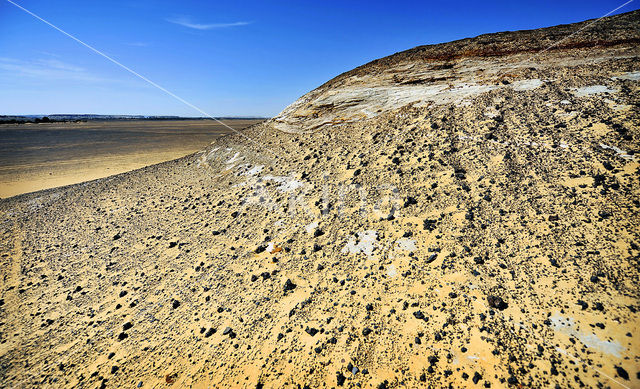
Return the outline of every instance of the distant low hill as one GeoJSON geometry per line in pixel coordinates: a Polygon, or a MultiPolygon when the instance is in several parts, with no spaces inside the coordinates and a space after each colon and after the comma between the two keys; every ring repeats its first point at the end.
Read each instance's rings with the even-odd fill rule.
{"type": "MultiPolygon", "coordinates": [[[[209,120],[212,118],[202,117],[161,116],[127,115],[109,115],[87,114],[52,114],[50,115],[0,115],[0,124],[38,123],[59,122],[84,121],[111,121],[134,120],[209,120]]],[[[245,117],[217,117],[214,119],[223,120],[235,119],[240,120],[267,119],[260,117],[254,117],[249,116],[245,117]]]]}

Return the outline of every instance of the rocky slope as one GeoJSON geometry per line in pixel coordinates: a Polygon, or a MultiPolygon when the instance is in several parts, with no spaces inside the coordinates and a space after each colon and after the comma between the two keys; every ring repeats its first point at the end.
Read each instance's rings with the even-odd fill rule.
{"type": "Polygon", "coordinates": [[[421,47],[378,60],[344,74],[302,97],[272,120],[214,142],[209,148],[189,157],[101,180],[0,201],[1,223],[0,380],[14,387],[378,387],[636,387],[640,385],[639,296],[640,193],[638,186],[640,12],[633,12],[591,22],[531,31],[491,34],[441,45],[421,47]]]}

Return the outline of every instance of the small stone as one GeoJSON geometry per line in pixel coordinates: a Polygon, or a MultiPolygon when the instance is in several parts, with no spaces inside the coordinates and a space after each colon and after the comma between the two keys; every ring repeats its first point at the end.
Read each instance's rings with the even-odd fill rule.
{"type": "Polygon", "coordinates": [[[508,305],[501,297],[495,296],[488,296],[487,299],[489,306],[497,309],[502,310],[507,309],[508,305]]]}
{"type": "Polygon", "coordinates": [[[172,303],[172,305],[173,309],[177,309],[180,305],[181,303],[177,300],[174,299],[172,303]]]}
{"type": "Polygon", "coordinates": [[[291,291],[297,287],[297,285],[293,283],[290,279],[287,279],[285,283],[283,288],[285,292],[291,291]]]}
{"type": "Polygon", "coordinates": [[[127,322],[123,324],[123,331],[127,331],[129,329],[133,327],[133,324],[131,322],[127,322]]]}
{"type": "Polygon", "coordinates": [[[626,380],[629,380],[629,377],[628,373],[623,367],[619,366],[615,366],[616,372],[618,376],[626,380]]]}
{"type": "Polygon", "coordinates": [[[362,330],[362,334],[365,336],[369,335],[372,331],[370,328],[366,327],[362,330]]]}
{"type": "Polygon", "coordinates": [[[405,199],[405,201],[403,207],[406,208],[412,205],[416,205],[418,203],[416,199],[413,197],[410,196],[405,199]]]}

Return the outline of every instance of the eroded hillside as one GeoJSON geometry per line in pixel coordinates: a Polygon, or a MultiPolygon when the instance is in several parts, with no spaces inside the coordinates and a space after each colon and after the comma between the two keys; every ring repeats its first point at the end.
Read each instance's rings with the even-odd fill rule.
{"type": "Polygon", "coordinates": [[[553,387],[636,387],[640,385],[639,295],[640,211],[638,148],[640,133],[639,12],[607,18],[549,50],[539,51],[584,27],[585,23],[527,32],[493,34],[439,46],[422,47],[388,57],[341,75],[295,102],[276,118],[232,136],[217,139],[208,149],[185,158],[106,179],[2,201],[2,252],[0,378],[15,387],[336,387],[553,387]]]}

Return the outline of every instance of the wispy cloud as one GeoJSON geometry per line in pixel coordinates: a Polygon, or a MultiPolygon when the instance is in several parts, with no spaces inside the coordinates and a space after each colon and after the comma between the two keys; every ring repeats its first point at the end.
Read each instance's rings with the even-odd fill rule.
{"type": "Polygon", "coordinates": [[[178,17],[176,18],[171,18],[165,19],[169,22],[193,29],[202,30],[221,29],[225,28],[234,27],[245,26],[250,24],[253,22],[244,22],[244,21],[228,23],[216,23],[204,24],[192,22],[190,18],[186,17],[178,17]]]}
{"type": "Polygon", "coordinates": [[[11,78],[20,77],[26,77],[40,80],[45,82],[47,81],[62,80],[88,82],[98,82],[113,81],[107,79],[95,76],[85,69],[56,59],[42,59],[27,61],[12,58],[0,57],[0,75],[11,78]]]}

